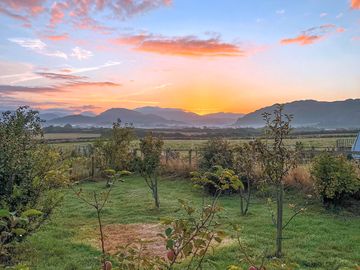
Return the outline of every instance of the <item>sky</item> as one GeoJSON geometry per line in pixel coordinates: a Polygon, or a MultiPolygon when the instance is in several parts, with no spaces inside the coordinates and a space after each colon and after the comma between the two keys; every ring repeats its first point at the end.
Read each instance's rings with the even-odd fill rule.
{"type": "Polygon", "coordinates": [[[360,0],[137,0],[0,0],[0,110],[13,109],[21,105],[29,105],[33,108],[43,110],[55,110],[79,113],[90,111],[98,113],[110,108],[135,108],[145,106],[154,106],[178,108],[202,114],[217,112],[230,112],[247,113],[268,105],[298,100],[313,99],[325,101],[344,100],[350,98],[360,98],[360,0]]]}

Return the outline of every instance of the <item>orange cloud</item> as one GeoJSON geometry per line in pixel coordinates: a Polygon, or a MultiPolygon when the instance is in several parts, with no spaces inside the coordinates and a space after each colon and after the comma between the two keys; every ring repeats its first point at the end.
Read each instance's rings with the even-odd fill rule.
{"type": "Polygon", "coordinates": [[[302,45],[305,45],[312,44],[317,41],[321,39],[323,37],[317,36],[309,36],[305,34],[301,35],[300,35],[294,38],[285,39],[281,40],[281,44],[285,44],[298,43],[302,45]]]}
{"type": "Polygon", "coordinates": [[[351,3],[351,8],[354,9],[360,9],[360,0],[352,0],[351,3]]]}
{"type": "Polygon", "coordinates": [[[203,56],[215,57],[224,56],[245,56],[245,52],[235,44],[222,42],[219,38],[203,39],[203,40],[193,36],[181,37],[167,37],[150,35],[146,35],[136,35],[121,37],[111,41],[113,43],[119,45],[133,45],[135,50],[139,51],[162,54],[182,56],[200,57],[203,56]]]}
{"type": "Polygon", "coordinates": [[[309,45],[321,40],[334,31],[334,29],[338,32],[343,32],[346,30],[343,28],[339,28],[335,29],[336,27],[335,25],[331,24],[325,24],[327,25],[322,25],[318,27],[314,27],[302,32],[302,33],[297,36],[293,38],[286,38],[281,40],[280,43],[284,45],[293,44],[293,43],[297,43],[301,45],[309,45]]]}

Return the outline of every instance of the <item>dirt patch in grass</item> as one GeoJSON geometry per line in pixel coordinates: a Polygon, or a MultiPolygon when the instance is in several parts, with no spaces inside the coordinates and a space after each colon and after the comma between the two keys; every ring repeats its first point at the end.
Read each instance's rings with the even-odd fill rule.
{"type": "MultiPolygon", "coordinates": [[[[115,254],[119,251],[119,247],[134,243],[138,240],[144,241],[143,245],[145,250],[144,253],[148,255],[157,256],[163,257],[166,253],[164,239],[157,235],[164,232],[164,227],[158,224],[112,224],[104,226],[104,231],[106,238],[105,243],[106,251],[111,254],[115,254]]],[[[100,248],[100,241],[98,245],[100,248]]]]}

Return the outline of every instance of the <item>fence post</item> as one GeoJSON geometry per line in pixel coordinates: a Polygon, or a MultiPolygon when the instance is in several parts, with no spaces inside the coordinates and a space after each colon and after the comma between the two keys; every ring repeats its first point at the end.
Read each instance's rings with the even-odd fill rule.
{"type": "Polygon", "coordinates": [[[94,178],[95,176],[95,162],[94,155],[92,155],[91,158],[91,177],[94,178]]]}
{"type": "Polygon", "coordinates": [[[166,148],[165,153],[166,164],[168,164],[169,156],[169,149],[167,149],[166,148]]]}
{"type": "Polygon", "coordinates": [[[189,152],[189,166],[193,165],[192,164],[192,149],[190,149],[189,152]]]}

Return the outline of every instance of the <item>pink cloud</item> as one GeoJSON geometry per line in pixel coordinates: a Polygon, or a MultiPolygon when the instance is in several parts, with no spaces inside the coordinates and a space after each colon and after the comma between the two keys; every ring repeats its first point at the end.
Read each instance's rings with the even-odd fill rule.
{"type": "Polygon", "coordinates": [[[26,86],[4,85],[0,85],[0,95],[8,97],[18,93],[28,93],[39,94],[50,93],[65,92],[69,90],[80,89],[91,87],[120,87],[121,84],[105,81],[106,82],[99,82],[77,81],[73,81],[66,83],[57,85],[49,86],[36,86],[32,87],[26,86]]]}
{"type": "Polygon", "coordinates": [[[44,35],[43,37],[46,39],[53,41],[62,41],[67,40],[69,39],[69,35],[66,33],[62,34],[56,35],[44,35]]]}
{"type": "Polygon", "coordinates": [[[65,12],[67,8],[68,10],[69,5],[66,3],[61,3],[55,2],[51,8],[51,12],[50,25],[51,27],[55,27],[58,23],[62,22],[63,18],[65,17],[65,12]]]}
{"type": "Polygon", "coordinates": [[[207,39],[200,39],[194,36],[176,37],[170,37],[156,36],[149,34],[143,34],[139,35],[133,35],[121,37],[110,41],[114,44],[121,45],[131,45],[135,50],[139,51],[171,55],[184,56],[197,57],[206,56],[210,57],[231,56],[245,56],[245,51],[240,48],[235,44],[222,42],[218,37],[207,39]]]}
{"type": "Polygon", "coordinates": [[[47,1],[45,0],[2,0],[1,2],[3,6],[4,6],[17,11],[24,11],[27,13],[32,15],[36,15],[44,11],[44,9],[43,4],[47,1]]]}
{"type": "Polygon", "coordinates": [[[295,37],[291,38],[286,38],[281,40],[280,43],[284,45],[292,44],[296,43],[300,45],[309,45],[319,41],[323,39],[335,31],[338,32],[343,32],[346,30],[342,28],[341,27],[336,29],[336,26],[332,24],[325,24],[327,25],[322,25],[318,27],[314,27],[302,32],[302,33],[295,37]]]}
{"type": "Polygon", "coordinates": [[[50,14],[49,26],[53,28],[61,23],[68,22],[72,23],[76,28],[81,29],[96,31],[107,33],[112,29],[102,25],[94,19],[94,14],[102,12],[109,18],[126,19],[139,14],[164,6],[169,6],[172,2],[172,0],[74,0],[52,1],[53,3],[50,9],[45,7],[46,0],[0,0],[0,13],[4,14],[15,19],[26,22],[28,27],[30,21],[37,15],[48,11],[50,14]]]}
{"type": "Polygon", "coordinates": [[[23,27],[29,28],[31,27],[31,23],[30,19],[45,11],[45,9],[43,6],[46,0],[0,0],[0,13],[1,13],[14,19],[23,22],[23,27]]]}

